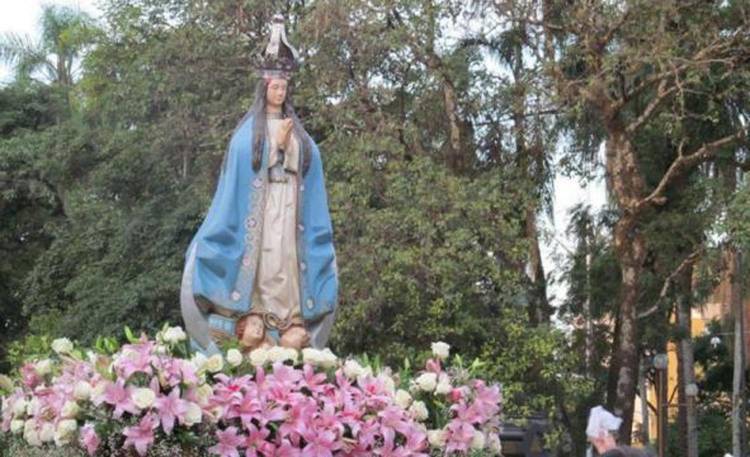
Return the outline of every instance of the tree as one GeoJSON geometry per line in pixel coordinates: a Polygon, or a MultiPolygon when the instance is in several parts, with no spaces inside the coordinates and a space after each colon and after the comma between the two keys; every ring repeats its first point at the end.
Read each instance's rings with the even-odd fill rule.
{"type": "Polygon", "coordinates": [[[617,313],[614,358],[611,365],[609,398],[615,412],[624,418],[620,436],[629,441],[637,376],[639,338],[637,320],[642,282],[649,249],[642,225],[653,217],[656,210],[668,202],[668,190],[699,165],[712,159],[746,138],[746,127],[739,121],[729,133],[715,137],[699,137],[684,129],[685,120],[702,115],[684,102],[696,89],[707,103],[730,103],[748,84],[747,58],[749,54],[748,23],[740,20],[742,3],[728,2],[722,5],[676,2],[589,2],[572,5],[550,0],[533,4],[527,23],[538,26],[540,57],[547,62],[551,87],[561,104],[571,109],[589,110],[598,116],[605,141],[605,165],[610,187],[620,214],[614,228],[613,241],[622,276],[617,313]],[[671,126],[670,138],[676,153],[656,181],[650,182],[645,174],[644,159],[639,140],[655,118],[671,126]]]}
{"type": "Polygon", "coordinates": [[[34,72],[41,71],[46,82],[66,87],[72,86],[74,79],[74,64],[77,58],[80,58],[92,42],[97,33],[92,18],[84,12],[63,6],[44,5],[40,22],[42,33],[41,40],[37,41],[30,37],[8,32],[0,40],[0,59],[15,66],[16,80],[33,79],[34,72]]]}

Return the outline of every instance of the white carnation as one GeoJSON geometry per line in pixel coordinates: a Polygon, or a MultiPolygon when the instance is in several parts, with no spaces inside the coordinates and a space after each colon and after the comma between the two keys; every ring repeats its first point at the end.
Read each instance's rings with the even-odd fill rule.
{"type": "Polygon", "coordinates": [[[55,428],[53,424],[48,422],[44,422],[39,433],[39,439],[43,442],[51,442],[54,440],[55,432],[55,428]]]}
{"type": "Polygon", "coordinates": [[[196,352],[193,356],[190,361],[195,369],[197,371],[201,370],[204,366],[208,359],[205,355],[199,352],[196,352]]]}
{"type": "Polygon", "coordinates": [[[474,430],[474,435],[471,442],[471,448],[475,450],[480,450],[484,448],[485,446],[485,438],[484,433],[478,430],[474,430]]]}
{"type": "Polygon", "coordinates": [[[202,419],[202,411],[199,405],[193,402],[189,402],[184,417],[184,425],[191,426],[200,423],[202,419]]]}
{"type": "Polygon", "coordinates": [[[207,405],[209,399],[213,393],[213,388],[208,384],[204,384],[197,388],[196,394],[196,398],[201,405],[207,405]]]}
{"type": "Polygon", "coordinates": [[[486,445],[489,450],[494,454],[500,454],[502,451],[502,447],[501,442],[499,436],[495,433],[490,433],[487,437],[487,441],[486,445]]]}
{"type": "Polygon", "coordinates": [[[387,392],[392,395],[395,393],[395,382],[392,377],[388,374],[384,372],[379,375],[379,379],[381,379],[387,392]]]}
{"type": "Polygon", "coordinates": [[[174,344],[187,339],[187,335],[181,327],[177,326],[175,327],[171,327],[167,329],[164,334],[163,338],[166,343],[174,344]]]}
{"type": "Polygon", "coordinates": [[[395,394],[394,402],[400,407],[404,409],[408,408],[412,401],[412,397],[408,391],[402,389],[398,389],[395,394]]]}
{"type": "Polygon", "coordinates": [[[77,430],[77,421],[70,419],[59,421],[57,428],[54,435],[54,439],[56,446],[60,447],[61,446],[69,443],[71,438],[74,436],[77,430]]]}
{"type": "Polygon", "coordinates": [[[274,346],[266,350],[268,351],[266,353],[267,361],[272,363],[279,362],[283,362],[289,360],[295,362],[297,358],[297,351],[292,348],[287,348],[279,346],[274,346]]]}
{"type": "Polygon", "coordinates": [[[27,412],[27,407],[28,403],[25,399],[21,398],[20,398],[14,402],[12,409],[14,417],[15,416],[20,416],[25,415],[23,414],[27,412]]]}
{"type": "Polygon", "coordinates": [[[432,354],[439,359],[444,360],[448,358],[450,349],[450,345],[444,342],[439,341],[431,344],[432,354]]]}
{"type": "Polygon", "coordinates": [[[428,430],[427,435],[428,441],[432,447],[438,448],[442,448],[445,444],[446,440],[446,434],[444,430],[428,430]]]}
{"type": "Polygon", "coordinates": [[[0,375],[0,389],[3,389],[9,391],[13,390],[14,386],[13,387],[13,382],[8,376],[1,374],[0,375]]]}
{"type": "Polygon", "coordinates": [[[239,366],[242,363],[243,359],[242,353],[238,350],[233,348],[228,351],[226,359],[230,366],[235,367],[239,366]]]}
{"type": "Polygon", "coordinates": [[[365,374],[365,370],[356,360],[349,359],[344,363],[343,370],[344,374],[350,379],[355,379],[365,374]]]}
{"type": "Polygon", "coordinates": [[[35,363],[35,370],[36,370],[38,374],[43,376],[50,373],[52,370],[52,361],[49,359],[44,359],[35,363]]]}
{"type": "Polygon", "coordinates": [[[338,359],[336,355],[328,348],[321,350],[313,348],[303,348],[302,353],[304,362],[315,366],[319,366],[323,368],[330,368],[336,366],[338,359]]]}
{"type": "Polygon", "coordinates": [[[27,443],[33,446],[41,446],[42,444],[39,434],[34,421],[30,419],[25,422],[24,427],[24,431],[23,436],[27,443]]]}
{"type": "Polygon", "coordinates": [[[151,407],[154,403],[156,396],[155,392],[149,388],[138,388],[134,390],[132,395],[132,399],[134,403],[137,407],[141,409],[145,409],[151,407]]]}
{"type": "Polygon", "coordinates": [[[26,403],[26,414],[30,416],[35,415],[38,410],[39,410],[40,404],[40,403],[37,397],[33,397],[30,401],[26,403]]]}
{"type": "Polygon", "coordinates": [[[250,352],[249,357],[250,361],[253,366],[261,366],[265,364],[268,360],[268,353],[267,349],[263,348],[256,348],[250,352]]]}
{"type": "Polygon", "coordinates": [[[12,420],[10,425],[11,433],[16,434],[22,432],[24,428],[25,422],[24,420],[16,419],[17,420],[12,420]]]}
{"type": "Polygon", "coordinates": [[[61,354],[70,354],[73,350],[73,343],[67,338],[60,338],[54,340],[51,345],[51,347],[56,353],[61,354]]]}
{"type": "Polygon", "coordinates": [[[66,401],[63,406],[61,412],[61,416],[65,418],[75,418],[78,414],[80,410],[79,405],[74,401],[66,401]]]}
{"type": "Polygon", "coordinates": [[[417,400],[412,403],[408,410],[416,420],[421,421],[425,420],[429,417],[429,413],[427,408],[424,402],[417,400]]]}
{"type": "Polygon", "coordinates": [[[437,385],[435,389],[435,394],[445,395],[451,392],[452,388],[448,375],[444,373],[441,373],[438,379],[437,385]]]}
{"type": "Polygon", "coordinates": [[[78,400],[84,401],[89,399],[92,394],[92,387],[88,382],[84,381],[78,381],[75,386],[73,396],[78,400]]]}
{"type": "Polygon", "coordinates": [[[434,390],[437,384],[437,374],[432,372],[425,372],[415,379],[415,382],[419,389],[424,390],[422,391],[430,392],[434,390]]]}
{"type": "Polygon", "coordinates": [[[91,394],[92,399],[97,406],[103,400],[101,400],[107,387],[111,382],[103,379],[96,383],[91,394]]]}

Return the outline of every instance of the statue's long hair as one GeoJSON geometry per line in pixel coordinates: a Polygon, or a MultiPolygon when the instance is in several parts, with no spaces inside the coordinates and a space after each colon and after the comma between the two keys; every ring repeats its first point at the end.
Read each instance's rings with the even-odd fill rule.
{"type": "MultiPolygon", "coordinates": [[[[253,141],[253,150],[252,164],[254,172],[258,172],[261,166],[263,150],[267,140],[266,111],[266,100],[269,81],[261,78],[256,85],[254,102],[248,111],[239,122],[235,131],[241,126],[248,117],[253,117],[252,135],[253,141]]],[[[303,175],[306,175],[310,165],[311,159],[312,141],[295,112],[292,105],[290,96],[291,90],[291,83],[287,88],[287,93],[281,109],[283,117],[292,119],[293,125],[293,131],[299,142],[300,153],[303,159],[302,168],[303,175]]]]}

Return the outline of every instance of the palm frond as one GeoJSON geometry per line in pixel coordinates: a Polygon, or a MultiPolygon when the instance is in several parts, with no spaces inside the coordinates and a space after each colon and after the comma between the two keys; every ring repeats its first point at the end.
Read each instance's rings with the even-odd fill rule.
{"type": "Polygon", "coordinates": [[[7,32],[0,35],[0,60],[10,64],[14,64],[22,59],[27,55],[37,55],[41,52],[39,43],[35,43],[30,36],[11,32],[7,32]]]}

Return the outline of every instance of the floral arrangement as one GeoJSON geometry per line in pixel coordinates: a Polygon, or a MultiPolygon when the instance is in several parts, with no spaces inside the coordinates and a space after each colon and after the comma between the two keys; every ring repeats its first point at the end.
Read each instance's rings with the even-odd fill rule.
{"type": "Polygon", "coordinates": [[[498,455],[501,449],[498,435],[501,396],[499,387],[474,378],[456,354],[453,366],[447,368],[450,346],[441,342],[435,343],[423,369],[412,372],[408,362],[399,374],[363,359],[340,359],[329,350],[304,349],[300,352],[286,348],[257,349],[244,356],[236,347],[210,357],[189,353],[183,329],[165,326],[153,339],[128,335],[130,342],[118,348],[112,339],[99,339],[95,350],[84,351],[65,338],[52,342],[53,357],[28,362],[21,367],[15,382],[4,376],[0,381],[7,395],[2,397],[0,432],[5,438],[21,440],[28,446],[76,447],[89,455],[151,455],[162,443],[171,443],[195,455],[287,457],[364,456],[498,455]]]}

